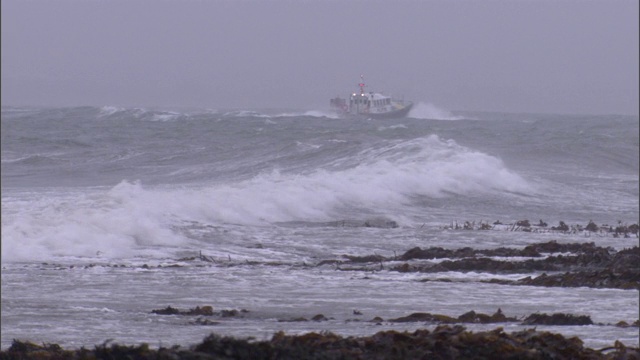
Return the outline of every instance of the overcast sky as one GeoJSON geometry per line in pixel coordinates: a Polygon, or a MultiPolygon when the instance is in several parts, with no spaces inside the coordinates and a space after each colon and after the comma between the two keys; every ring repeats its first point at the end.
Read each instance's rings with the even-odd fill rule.
{"type": "Polygon", "coordinates": [[[2,0],[1,19],[2,105],[180,107],[227,109],[287,108],[317,110],[328,108],[329,98],[355,91],[362,73],[370,91],[378,91],[450,110],[600,114],[639,114],[639,12],[637,0],[580,1],[454,0],[370,0],[267,0],[261,1],[201,0],[2,0]]]}

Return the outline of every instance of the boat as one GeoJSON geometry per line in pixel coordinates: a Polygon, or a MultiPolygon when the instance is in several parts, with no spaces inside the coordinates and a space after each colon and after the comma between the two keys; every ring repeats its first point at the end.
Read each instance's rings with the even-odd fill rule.
{"type": "Polygon", "coordinates": [[[365,89],[364,77],[362,76],[359,84],[360,92],[351,94],[348,99],[342,98],[338,96],[330,100],[330,104],[333,110],[337,112],[339,116],[346,118],[358,117],[375,118],[380,119],[401,118],[406,117],[414,103],[392,98],[392,97],[376,92],[366,92],[365,89]]]}

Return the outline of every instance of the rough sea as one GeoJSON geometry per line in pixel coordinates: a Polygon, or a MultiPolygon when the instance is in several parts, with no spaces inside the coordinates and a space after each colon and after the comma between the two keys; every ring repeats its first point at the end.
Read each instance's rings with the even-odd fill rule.
{"type": "MultiPolygon", "coordinates": [[[[211,333],[245,338],[268,339],[277,331],[293,334],[327,331],[342,335],[371,335],[382,330],[412,330],[437,326],[420,323],[368,322],[376,316],[387,319],[422,311],[456,317],[471,310],[492,315],[499,307],[506,316],[523,317],[533,313],[589,315],[596,325],[536,327],[569,336],[577,336],[594,349],[612,346],[617,339],[628,346],[638,346],[638,329],[613,326],[620,321],[633,322],[639,318],[638,290],[513,286],[480,282],[487,279],[520,279],[528,274],[492,274],[479,272],[411,273],[392,272],[393,260],[365,270],[341,269],[329,260],[344,259],[343,255],[393,257],[415,247],[474,248],[522,247],[552,240],[562,243],[585,242],[622,249],[638,245],[638,237],[615,237],[604,234],[509,231],[508,227],[487,231],[453,230],[450,225],[467,221],[510,224],[520,220],[585,226],[592,219],[597,225],[639,222],[639,122],[638,116],[526,114],[448,111],[420,102],[405,119],[338,119],[326,110],[286,111],[163,110],[105,107],[39,108],[1,107],[2,259],[1,300],[1,347],[6,350],[14,339],[57,344],[70,348],[89,347],[111,341],[121,344],[148,343],[151,347],[195,344],[211,333]],[[171,306],[182,310],[208,305],[216,310],[247,309],[243,316],[218,319],[216,324],[194,323],[194,317],[157,315],[150,311],[171,306]],[[322,313],[329,321],[285,321],[301,317],[308,319],[322,313]],[[451,281],[420,281],[445,278],[451,281]]],[[[464,324],[470,330],[491,330],[497,324],[464,324]]],[[[499,325],[509,332],[531,327],[508,323],[499,325]]]]}

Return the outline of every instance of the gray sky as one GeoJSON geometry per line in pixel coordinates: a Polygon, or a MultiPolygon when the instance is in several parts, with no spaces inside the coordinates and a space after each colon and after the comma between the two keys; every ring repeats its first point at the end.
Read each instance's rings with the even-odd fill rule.
{"type": "Polygon", "coordinates": [[[430,1],[246,0],[2,0],[1,19],[2,105],[106,106],[230,108],[287,108],[321,110],[328,108],[329,98],[355,91],[362,73],[370,89],[451,110],[601,114],[639,114],[639,12],[637,0],[582,1],[527,1],[505,0],[430,1]]]}

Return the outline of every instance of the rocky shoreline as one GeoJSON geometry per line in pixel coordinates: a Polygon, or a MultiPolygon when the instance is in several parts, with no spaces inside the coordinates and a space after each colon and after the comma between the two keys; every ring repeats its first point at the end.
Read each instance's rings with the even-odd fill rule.
{"type": "MultiPolygon", "coordinates": [[[[476,272],[491,274],[533,274],[516,280],[492,279],[479,280],[483,282],[510,285],[522,285],[556,287],[579,287],[629,289],[640,290],[640,248],[636,246],[617,251],[613,248],[596,246],[594,242],[561,244],[555,241],[549,241],[526,246],[521,249],[500,247],[495,249],[475,249],[468,247],[452,250],[439,247],[422,248],[418,247],[410,249],[400,256],[386,257],[377,254],[361,256],[343,254],[339,258],[320,260],[314,264],[297,264],[281,262],[264,262],[254,261],[235,262],[230,259],[218,259],[202,254],[195,256],[178,259],[172,264],[158,265],[154,268],[179,268],[193,262],[195,266],[237,266],[254,265],[308,267],[332,266],[336,271],[362,271],[366,272],[384,270],[419,273],[476,272]]],[[[52,267],[57,270],[74,269],[76,265],[41,264],[46,267],[52,267]]],[[[96,266],[111,267],[126,267],[125,265],[103,264],[90,264],[77,267],[91,268],[96,266]]],[[[438,279],[424,279],[421,281],[452,281],[445,278],[438,279]]],[[[152,269],[150,265],[144,264],[139,268],[152,269]]]]}
{"type": "MultiPolygon", "coordinates": [[[[369,320],[362,320],[358,317],[363,314],[355,309],[352,314],[357,318],[346,319],[347,322],[357,322],[364,321],[380,325],[384,322],[393,323],[419,322],[426,325],[463,324],[482,324],[515,323],[522,325],[545,325],[568,326],[596,325],[603,326],[634,327],[640,327],[640,320],[628,322],[622,320],[615,324],[597,324],[592,321],[590,316],[559,313],[549,315],[545,313],[536,313],[520,318],[506,316],[499,307],[493,315],[477,313],[473,310],[467,312],[457,317],[440,314],[421,312],[413,313],[409,315],[385,320],[378,315],[369,320]]],[[[223,309],[215,312],[212,306],[207,305],[186,310],[182,310],[169,306],[163,309],[155,309],[150,312],[157,315],[175,315],[197,317],[195,321],[191,321],[190,324],[203,325],[217,325],[219,322],[208,320],[212,318],[218,319],[231,318],[243,318],[251,311],[244,309],[223,309]]],[[[314,321],[319,322],[333,320],[322,314],[317,314],[309,318],[304,317],[286,318],[277,319],[280,322],[299,322],[314,321]]]]}
{"type": "MultiPolygon", "coordinates": [[[[595,324],[588,315],[578,315],[559,313],[551,314],[537,313],[519,318],[508,316],[499,309],[491,315],[470,311],[455,317],[440,314],[416,313],[385,320],[377,316],[366,322],[381,323],[404,323],[411,322],[435,326],[434,330],[422,329],[401,332],[393,330],[380,331],[371,336],[345,337],[328,332],[287,335],[283,332],[276,332],[270,340],[259,341],[229,337],[222,337],[214,333],[208,336],[200,343],[186,348],[178,345],[153,349],[147,344],[129,346],[106,342],[93,348],[65,349],[56,344],[37,344],[27,341],[14,340],[8,349],[0,352],[0,360],[19,359],[65,360],[94,359],[249,359],[469,359],[488,358],[531,359],[640,359],[640,348],[628,347],[617,340],[612,346],[601,349],[587,348],[578,337],[566,337],[560,334],[534,329],[540,325],[569,326],[608,326],[612,324],[595,324]],[[488,331],[468,331],[463,324],[508,324],[514,323],[535,327],[508,333],[501,326],[488,331]]],[[[180,316],[192,319],[188,324],[197,325],[218,325],[217,319],[247,316],[248,310],[214,310],[213,306],[206,305],[184,310],[169,306],[163,309],[154,309],[149,312],[158,316],[180,316]]],[[[326,321],[331,320],[320,313],[308,319],[304,318],[284,319],[280,321],[326,321]]],[[[622,321],[614,325],[620,327],[640,327],[640,322],[636,320],[632,324],[622,321]]],[[[354,316],[362,316],[360,312],[354,310],[354,316]]]]}
{"type": "MultiPolygon", "coordinates": [[[[384,257],[378,255],[360,256],[343,255],[341,260],[326,260],[319,262],[318,266],[335,265],[337,270],[350,271],[381,269],[386,268],[392,271],[426,273],[467,272],[479,272],[493,274],[533,273],[538,275],[524,277],[515,281],[499,279],[481,280],[485,282],[512,285],[579,287],[630,289],[640,290],[640,250],[638,246],[617,251],[611,248],[599,247],[594,242],[561,244],[555,241],[530,245],[521,249],[503,248],[480,250],[467,247],[453,250],[437,247],[423,248],[417,247],[409,250],[400,256],[384,257]]],[[[422,281],[449,281],[445,279],[436,280],[426,279],[422,281]]]]}
{"type": "Polygon", "coordinates": [[[253,341],[249,339],[239,339],[211,334],[198,344],[188,348],[176,347],[152,349],[146,344],[131,346],[104,343],[91,349],[84,348],[72,350],[66,350],[55,344],[38,345],[30,342],[14,341],[9,349],[0,352],[0,359],[39,359],[43,360],[88,359],[250,359],[419,359],[499,359],[640,359],[640,349],[627,347],[618,341],[611,347],[597,350],[584,347],[582,341],[576,337],[567,338],[559,334],[531,329],[509,333],[500,328],[489,331],[472,332],[459,325],[441,325],[432,330],[423,329],[412,332],[382,331],[371,336],[355,337],[343,337],[329,332],[298,335],[288,335],[278,331],[269,341],[253,341]]]}
{"type": "MultiPolygon", "coordinates": [[[[594,323],[588,314],[536,313],[518,317],[508,316],[499,309],[493,314],[476,313],[472,310],[458,316],[454,316],[425,312],[417,312],[394,318],[384,319],[378,316],[366,318],[356,309],[347,321],[378,324],[413,323],[430,328],[401,332],[387,329],[370,336],[345,337],[328,332],[293,335],[277,332],[270,340],[240,339],[212,334],[195,346],[151,349],[148,345],[127,346],[107,343],[90,348],[67,350],[56,344],[36,344],[15,339],[10,348],[0,351],[0,359],[112,359],[121,358],[144,359],[413,359],[421,358],[442,359],[506,358],[523,359],[640,359],[640,349],[626,346],[618,341],[604,349],[588,349],[578,337],[566,337],[560,334],[536,330],[535,326],[614,326],[622,328],[640,328],[639,319],[615,319],[616,323],[594,323]],[[486,331],[469,331],[464,327],[472,324],[513,325],[533,328],[507,333],[500,327],[486,331]]],[[[630,247],[618,250],[591,242],[561,243],[554,241],[546,241],[518,248],[504,247],[489,249],[427,247],[415,247],[395,256],[345,254],[334,258],[317,259],[314,263],[266,263],[214,258],[201,253],[197,256],[183,258],[157,266],[141,265],[141,269],[168,269],[187,266],[224,267],[261,265],[293,267],[307,269],[315,268],[369,273],[379,271],[425,274],[415,281],[460,282],[448,272],[473,272],[483,274],[479,282],[508,286],[581,287],[617,289],[640,291],[640,249],[633,240],[630,247]],[[522,274],[521,279],[505,280],[506,275],[522,274]]],[[[251,310],[219,310],[207,305],[185,310],[170,306],[149,311],[158,316],[183,316],[190,326],[210,326],[212,330],[229,318],[251,317],[251,310]]],[[[578,230],[620,237],[638,237],[637,226],[597,227],[591,222],[578,230]]],[[[561,225],[547,230],[546,226],[520,222],[504,227],[510,231],[531,231],[570,232],[561,225]]],[[[336,320],[321,314],[278,319],[279,322],[322,322],[336,320]]],[[[466,223],[461,230],[477,231],[496,230],[501,224],[466,223]]],[[[51,264],[56,270],[74,269],[74,265],[67,266],[51,264]]],[[[120,265],[91,265],[83,267],[105,266],[116,267],[120,265]]]]}

